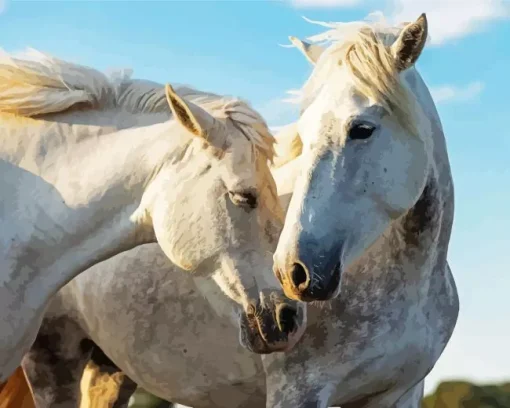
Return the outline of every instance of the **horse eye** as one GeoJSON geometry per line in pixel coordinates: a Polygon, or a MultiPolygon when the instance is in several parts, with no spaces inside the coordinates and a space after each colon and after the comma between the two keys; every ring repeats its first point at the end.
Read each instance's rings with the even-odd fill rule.
{"type": "Polygon", "coordinates": [[[353,140],[363,140],[367,139],[372,136],[373,133],[375,129],[375,126],[373,126],[363,123],[358,123],[360,124],[355,124],[350,128],[348,137],[353,140]]]}
{"type": "Polygon", "coordinates": [[[257,207],[257,195],[253,192],[249,191],[245,191],[237,192],[229,191],[229,196],[234,205],[247,208],[253,209],[257,207]]]}

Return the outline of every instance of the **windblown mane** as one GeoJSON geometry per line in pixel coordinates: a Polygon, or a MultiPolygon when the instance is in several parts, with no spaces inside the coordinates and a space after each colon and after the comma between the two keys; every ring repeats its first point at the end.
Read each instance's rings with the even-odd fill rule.
{"type": "Polygon", "coordinates": [[[279,127],[277,131],[273,129],[273,132],[277,132],[275,136],[276,141],[275,146],[276,155],[273,164],[273,168],[280,168],[302,154],[302,143],[297,131],[297,123],[292,123],[285,126],[279,127]]]}
{"type": "MultiPolygon", "coordinates": [[[[27,117],[63,112],[79,104],[95,109],[123,109],[132,113],[155,113],[170,112],[163,85],[145,80],[131,79],[132,70],[124,70],[113,73],[110,77],[92,68],[58,59],[52,56],[33,49],[29,49],[23,53],[12,55],[0,50],[0,111],[27,117]]],[[[272,162],[275,153],[273,146],[275,141],[264,119],[246,102],[237,98],[221,96],[196,90],[190,87],[180,86],[176,90],[180,96],[217,116],[229,117],[236,123],[244,135],[272,162]]]]}
{"type": "MultiPolygon", "coordinates": [[[[330,28],[327,31],[307,38],[308,42],[324,46],[329,44],[316,63],[312,73],[301,89],[288,91],[296,97],[289,102],[300,103],[302,112],[309,106],[317,94],[326,83],[339,64],[345,65],[359,93],[383,107],[388,113],[392,115],[412,134],[417,134],[414,117],[417,107],[405,86],[400,80],[398,70],[390,51],[390,47],[394,43],[405,24],[394,26],[388,24],[381,13],[373,13],[364,21],[330,23],[308,20],[308,22],[330,28]]],[[[281,161],[286,162],[300,155],[302,151],[302,143],[297,133],[291,143],[293,147],[287,151],[295,157],[281,161]]]]}

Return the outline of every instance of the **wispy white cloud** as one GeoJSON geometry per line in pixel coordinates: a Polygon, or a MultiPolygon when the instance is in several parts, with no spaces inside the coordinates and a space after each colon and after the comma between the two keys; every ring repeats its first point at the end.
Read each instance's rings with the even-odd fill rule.
{"type": "Polygon", "coordinates": [[[441,45],[449,41],[461,38],[470,34],[481,31],[489,25],[492,21],[510,18],[510,2],[507,0],[485,0],[481,1],[449,0],[395,0],[391,9],[391,20],[397,22],[408,21],[412,21],[418,17],[422,12],[426,12],[429,24],[430,42],[431,45],[441,45]]]}
{"type": "Polygon", "coordinates": [[[347,7],[351,7],[360,4],[364,0],[290,0],[290,2],[294,7],[299,8],[316,8],[347,7]]]}
{"type": "Polygon", "coordinates": [[[479,81],[475,81],[461,87],[450,85],[443,85],[429,88],[435,103],[458,102],[462,102],[472,100],[476,98],[483,90],[485,86],[483,82],[479,81]]]}
{"type": "Polygon", "coordinates": [[[280,125],[276,126],[271,126],[269,127],[271,131],[273,134],[277,134],[279,132],[284,128],[287,126],[285,125],[280,125]]]}
{"type": "MultiPolygon", "coordinates": [[[[395,23],[415,20],[422,12],[426,12],[429,23],[430,45],[440,46],[446,43],[486,29],[492,21],[510,19],[510,1],[506,0],[398,0],[381,0],[379,4],[389,20],[395,23]]],[[[320,8],[327,7],[354,7],[370,3],[366,0],[287,0],[296,7],[320,8]]]]}
{"type": "Polygon", "coordinates": [[[283,99],[273,99],[257,106],[256,108],[265,119],[269,126],[273,129],[283,126],[298,119],[299,115],[299,105],[294,104],[287,102],[283,99]]]}

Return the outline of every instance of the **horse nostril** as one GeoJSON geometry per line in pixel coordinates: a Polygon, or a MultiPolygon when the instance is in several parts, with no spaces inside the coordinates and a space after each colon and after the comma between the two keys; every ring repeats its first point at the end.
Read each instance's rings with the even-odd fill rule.
{"type": "Polygon", "coordinates": [[[309,275],[307,271],[304,266],[300,263],[294,263],[292,272],[291,273],[291,280],[295,287],[301,290],[305,290],[308,287],[309,283],[309,275]]]}
{"type": "Polygon", "coordinates": [[[297,311],[293,308],[283,305],[278,309],[277,314],[277,321],[280,331],[284,333],[290,333],[294,332],[297,328],[297,324],[296,320],[297,318],[297,311]]]}

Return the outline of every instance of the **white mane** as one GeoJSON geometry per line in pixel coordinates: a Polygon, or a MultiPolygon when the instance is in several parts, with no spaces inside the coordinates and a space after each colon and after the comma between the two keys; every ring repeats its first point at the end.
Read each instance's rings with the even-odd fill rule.
{"type": "MultiPolygon", "coordinates": [[[[29,49],[22,53],[11,55],[0,49],[0,112],[10,113],[26,117],[62,112],[76,105],[81,105],[95,109],[123,109],[133,113],[151,113],[170,112],[163,85],[145,80],[131,79],[132,70],[115,71],[110,77],[92,68],[58,59],[52,56],[33,49],[29,49]]],[[[264,119],[243,100],[200,91],[184,86],[179,86],[176,90],[179,95],[189,101],[198,105],[215,116],[228,117],[235,121],[245,136],[260,149],[272,160],[274,155],[273,146],[274,140],[264,119]]]]}
{"type": "Polygon", "coordinates": [[[416,107],[404,86],[399,79],[399,73],[390,54],[389,49],[407,23],[400,24],[394,26],[387,23],[381,12],[370,14],[366,20],[350,22],[332,22],[328,23],[308,20],[308,22],[330,28],[327,31],[307,38],[308,42],[322,46],[330,44],[320,56],[311,75],[301,89],[288,91],[297,97],[289,102],[302,103],[302,109],[306,109],[316,95],[327,82],[332,72],[341,64],[345,65],[356,87],[361,94],[381,105],[391,114],[395,116],[411,133],[416,134],[413,111],[416,107]]]}

